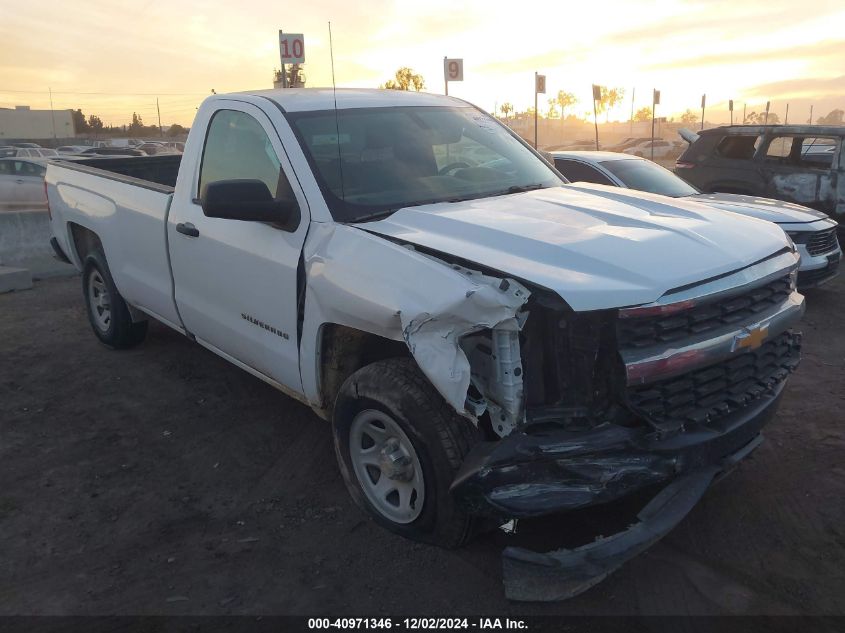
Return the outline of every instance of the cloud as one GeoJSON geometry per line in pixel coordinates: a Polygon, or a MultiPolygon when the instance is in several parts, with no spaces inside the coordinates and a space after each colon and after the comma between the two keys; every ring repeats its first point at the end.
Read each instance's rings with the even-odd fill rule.
{"type": "Polygon", "coordinates": [[[655,70],[711,66],[717,66],[781,60],[788,61],[794,61],[800,59],[806,60],[812,63],[833,57],[840,58],[845,57],[845,40],[824,42],[816,44],[766,50],[754,52],[723,52],[693,57],[674,59],[644,66],[644,70],[655,70]]]}
{"type": "Polygon", "coordinates": [[[761,84],[744,91],[745,95],[750,98],[762,98],[783,99],[796,97],[801,98],[825,98],[845,96],[845,75],[831,78],[796,78],[761,84]]]}

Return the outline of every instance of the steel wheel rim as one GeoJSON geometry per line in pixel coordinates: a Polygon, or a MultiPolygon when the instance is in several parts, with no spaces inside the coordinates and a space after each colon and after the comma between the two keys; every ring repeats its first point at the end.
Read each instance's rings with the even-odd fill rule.
{"type": "Polygon", "coordinates": [[[107,332],[111,323],[111,307],[110,296],[107,287],[103,278],[99,271],[93,270],[88,279],[88,295],[91,312],[96,327],[103,332],[107,332]]]}
{"type": "Polygon", "coordinates": [[[393,522],[401,524],[411,523],[420,516],[424,503],[424,482],[420,460],[411,441],[396,421],[381,411],[369,409],[359,412],[353,419],[350,430],[350,453],[352,465],[360,485],[367,498],[379,514],[393,522]]]}

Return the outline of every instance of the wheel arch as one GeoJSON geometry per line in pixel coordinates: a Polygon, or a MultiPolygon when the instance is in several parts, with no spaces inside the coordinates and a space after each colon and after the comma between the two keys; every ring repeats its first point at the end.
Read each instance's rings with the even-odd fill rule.
{"type": "Polygon", "coordinates": [[[342,385],[349,376],[359,369],[380,360],[403,357],[413,359],[410,351],[404,341],[395,340],[370,332],[346,325],[328,322],[322,324],[318,331],[318,340],[315,347],[317,351],[317,384],[319,401],[315,408],[322,417],[329,418],[333,412],[335,400],[342,385]]]}
{"type": "Polygon", "coordinates": [[[98,234],[92,230],[75,222],[68,222],[67,227],[68,227],[69,241],[71,245],[71,256],[75,258],[79,268],[83,268],[86,257],[94,250],[100,250],[104,252],[103,244],[98,234]]]}
{"type": "MultiPolygon", "coordinates": [[[[108,258],[106,254],[104,245],[98,234],[94,231],[75,222],[68,222],[69,242],[71,246],[71,250],[70,257],[75,259],[80,272],[84,269],[86,258],[94,251],[98,250],[102,252],[108,266],[108,258]]],[[[148,319],[147,315],[137,309],[132,305],[127,302],[127,307],[134,323],[138,323],[146,321],[148,319]]],[[[114,273],[110,270],[113,281],[117,287],[117,282],[114,278],[114,273]]]]}

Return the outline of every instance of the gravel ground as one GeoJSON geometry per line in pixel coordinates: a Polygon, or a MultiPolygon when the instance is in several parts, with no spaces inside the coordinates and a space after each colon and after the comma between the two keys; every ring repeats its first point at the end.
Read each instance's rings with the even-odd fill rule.
{"type": "MultiPolygon", "coordinates": [[[[96,342],[85,317],[78,278],[38,281],[34,289],[0,297],[0,614],[514,614],[845,614],[845,336],[841,327],[845,306],[845,278],[808,295],[804,359],[758,452],[712,490],[672,534],[601,584],[569,602],[550,604],[510,604],[503,596],[499,554],[506,537],[499,532],[483,535],[463,550],[447,551],[412,543],[385,532],[363,517],[349,500],[336,467],[328,425],[303,406],[159,324],[152,324],[145,344],[129,352],[112,352],[96,342]]],[[[609,517],[607,510],[576,513],[553,525],[567,545],[596,532],[609,517]]]]}

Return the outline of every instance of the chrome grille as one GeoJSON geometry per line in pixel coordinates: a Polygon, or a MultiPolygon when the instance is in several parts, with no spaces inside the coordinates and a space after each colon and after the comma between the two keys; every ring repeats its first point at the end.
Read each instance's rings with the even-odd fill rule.
{"type": "Polygon", "coordinates": [[[620,318],[618,322],[618,340],[620,348],[641,348],[688,339],[730,324],[748,323],[754,321],[754,316],[782,303],[791,293],[789,274],[772,281],[765,285],[734,295],[697,305],[677,313],[659,316],[620,318]]]}
{"type": "Polygon", "coordinates": [[[812,256],[821,255],[835,250],[837,246],[836,228],[832,228],[825,230],[816,232],[810,235],[807,242],[807,247],[808,253],[812,256]]]}
{"type": "Polygon", "coordinates": [[[737,355],[725,361],[673,378],[643,386],[629,387],[627,391],[628,405],[637,413],[661,430],[675,430],[687,423],[707,424],[746,406],[776,388],[798,364],[800,353],[800,335],[787,331],[765,342],[757,349],[737,355]]]}

